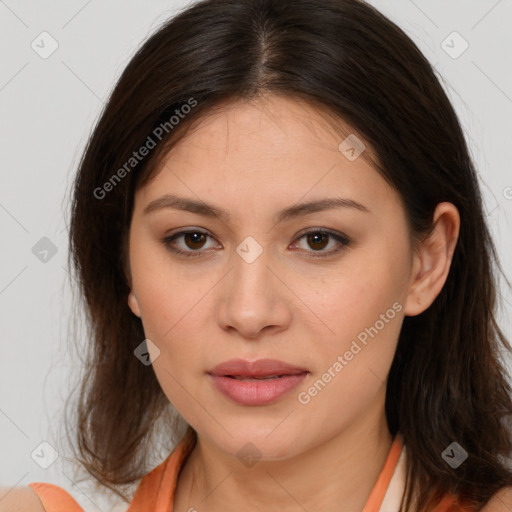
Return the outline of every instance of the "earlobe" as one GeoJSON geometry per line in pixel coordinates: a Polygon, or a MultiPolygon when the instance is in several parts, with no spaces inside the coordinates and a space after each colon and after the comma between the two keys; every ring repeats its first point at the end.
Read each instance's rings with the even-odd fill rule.
{"type": "Polygon", "coordinates": [[[130,291],[129,295],[128,296],[128,301],[127,301],[130,308],[133,313],[140,318],[141,314],[137,299],[133,291],[130,291]]]}
{"type": "Polygon", "coordinates": [[[437,205],[434,215],[432,233],[424,240],[420,242],[414,253],[409,291],[404,306],[404,316],[415,316],[423,312],[430,306],[441,291],[446,281],[450,268],[454,251],[457,243],[460,226],[460,218],[458,210],[453,204],[445,202],[437,205]]]}

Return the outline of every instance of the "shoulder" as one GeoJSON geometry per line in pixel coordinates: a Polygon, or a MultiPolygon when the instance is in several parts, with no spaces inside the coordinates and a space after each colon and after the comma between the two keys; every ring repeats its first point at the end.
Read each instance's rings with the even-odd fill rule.
{"type": "Polygon", "coordinates": [[[14,487],[0,486],[0,512],[46,512],[38,496],[34,490],[28,486],[14,487]]]}
{"type": "Polygon", "coordinates": [[[512,509],[512,487],[506,487],[497,492],[481,510],[481,512],[510,512],[512,509]]]}

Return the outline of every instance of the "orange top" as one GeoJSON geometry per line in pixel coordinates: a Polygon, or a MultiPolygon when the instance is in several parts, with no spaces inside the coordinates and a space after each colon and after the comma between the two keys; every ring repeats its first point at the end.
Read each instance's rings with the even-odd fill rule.
{"type": "MultiPolygon", "coordinates": [[[[179,473],[187,457],[194,447],[196,438],[193,431],[188,430],[181,442],[177,444],[166,460],[141,479],[134,495],[133,499],[126,512],[172,512],[175,491],[179,473]]],[[[405,478],[405,449],[402,438],[399,433],[394,440],[376,483],[362,512],[398,512],[402,500],[405,478]]],[[[46,512],[85,512],[80,506],[64,489],[49,483],[36,482],[28,484],[38,495],[44,507],[46,512]]],[[[473,512],[468,509],[464,509],[458,506],[454,497],[446,496],[434,512],[473,512]]]]}

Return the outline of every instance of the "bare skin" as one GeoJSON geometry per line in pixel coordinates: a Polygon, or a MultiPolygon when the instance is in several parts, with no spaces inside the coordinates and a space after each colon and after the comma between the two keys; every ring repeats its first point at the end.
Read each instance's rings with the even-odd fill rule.
{"type": "Polygon", "coordinates": [[[198,442],[179,476],[174,505],[176,511],[310,511],[339,510],[361,512],[369,496],[392,444],[384,413],[386,382],[404,316],[421,314],[434,300],[446,281],[459,230],[459,214],[451,203],[441,203],[435,211],[433,236],[414,247],[400,198],[363,156],[351,161],[337,148],[344,137],[329,127],[317,110],[302,102],[272,95],[263,101],[233,103],[207,118],[171,150],[157,176],[136,193],[129,245],[131,291],[127,304],[142,321],[146,336],[161,350],[152,367],[168,399],[198,434],[198,442]],[[236,404],[213,387],[207,371],[220,362],[233,358],[247,359],[274,358],[308,369],[308,376],[298,388],[270,404],[255,406],[236,404]],[[220,219],[172,208],[161,208],[144,214],[145,207],[168,193],[227,209],[230,219],[220,219]],[[355,201],[365,208],[340,207],[276,221],[279,210],[304,202],[341,197],[355,201]],[[350,349],[359,334],[374,325],[378,331],[315,396],[307,391],[350,349]],[[263,251],[249,264],[235,250],[249,236],[263,251]],[[250,468],[243,463],[236,453],[250,441],[262,458],[250,468]],[[329,236],[321,240],[302,235],[325,229],[348,238],[348,246],[329,236]],[[184,235],[165,245],[163,238],[187,230],[206,233],[193,239],[184,235]],[[196,255],[190,258],[173,252],[171,247],[196,255]],[[310,401],[297,399],[300,392],[310,401]]]}

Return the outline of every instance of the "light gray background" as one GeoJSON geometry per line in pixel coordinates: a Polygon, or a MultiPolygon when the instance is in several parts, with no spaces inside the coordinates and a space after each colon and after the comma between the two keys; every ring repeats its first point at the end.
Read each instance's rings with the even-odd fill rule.
{"type": "MultiPolygon", "coordinates": [[[[30,456],[43,440],[56,447],[63,402],[67,395],[69,376],[76,364],[68,352],[67,327],[70,317],[70,291],[66,272],[68,199],[70,184],[87,137],[114,83],[140,43],[170,15],[188,3],[180,1],[63,0],[59,1],[0,0],[0,162],[0,227],[1,231],[0,300],[0,485],[23,485],[37,481],[51,482],[66,488],[87,511],[110,510],[103,497],[83,483],[74,482],[64,453],[45,471],[30,456]],[[58,49],[45,60],[30,47],[44,30],[58,42],[58,49]],[[43,263],[31,250],[42,237],[50,238],[58,252],[43,263]]],[[[414,0],[381,1],[370,2],[406,30],[444,78],[444,85],[462,121],[481,180],[488,218],[507,277],[512,277],[512,177],[510,155],[512,129],[511,0],[414,0]],[[463,42],[449,35],[456,30],[470,46],[459,58],[452,58],[442,47],[453,53],[459,51],[463,42]]],[[[505,304],[500,317],[507,336],[512,337],[512,294],[504,284],[501,289],[505,304]]]]}

